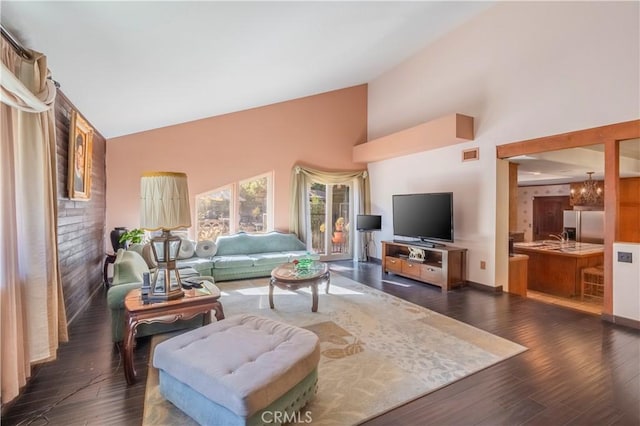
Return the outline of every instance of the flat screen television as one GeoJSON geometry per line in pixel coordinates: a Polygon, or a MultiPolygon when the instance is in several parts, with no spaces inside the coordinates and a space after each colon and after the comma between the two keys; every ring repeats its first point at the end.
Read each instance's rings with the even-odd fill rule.
{"type": "Polygon", "coordinates": [[[453,193],[449,192],[439,193],[405,194],[393,195],[393,225],[394,235],[417,238],[426,243],[432,240],[450,242],[454,242],[453,219],[453,193]]]}
{"type": "Polygon", "coordinates": [[[368,231],[381,230],[381,215],[357,215],[356,222],[356,229],[359,231],[368,231]]]}

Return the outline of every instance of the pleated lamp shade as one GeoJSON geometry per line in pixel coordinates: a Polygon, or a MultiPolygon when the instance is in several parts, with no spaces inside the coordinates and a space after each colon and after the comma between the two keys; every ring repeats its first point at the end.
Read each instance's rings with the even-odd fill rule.
{"type": "Polygon", "coordinates": [[[191,227],[191,221],[187,177],[186,173],[172,172],[144,172],[141,178],[141,211],[140,220],[141,228],[151,231],[160,230],[170,230],[191,227]]]}

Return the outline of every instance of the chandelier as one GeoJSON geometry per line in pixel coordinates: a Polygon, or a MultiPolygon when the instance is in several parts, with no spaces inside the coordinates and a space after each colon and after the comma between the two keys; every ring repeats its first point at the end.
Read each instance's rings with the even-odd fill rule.
{"type": "Polygon", "coordinates": [[[603,190],[598,186],[598,182],[592,179],[593,172],[587,172],[588,178],[582,185],[577,192],[575,188],[571,188],[571,195],[574,205],[599,205],[603,204],[603,190]]]}

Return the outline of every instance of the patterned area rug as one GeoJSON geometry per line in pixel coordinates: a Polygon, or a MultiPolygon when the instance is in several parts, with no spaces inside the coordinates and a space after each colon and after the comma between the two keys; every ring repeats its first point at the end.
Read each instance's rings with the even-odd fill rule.
{"type": "MultiPolygon", "coordinates": [[[[276,289],[274,296],[275,310],[268,309],[268,279],[225,282],[217,284],[223,293],[222,300],[226,317],[242,313],[251,313],[309,329],[319,336],[321,343],[321,358],[319,366],[319,386],[317,396],[303,411],[309,411],[314,425],[338,425],[355,424],[380,414],[524,351],[525,347],[387,294],[368,287],[334,273],[331,278],[330,294],[319,291],[319,307],[317,313],[311,313],[311,294],[308,288],[293,292],[276,289]]],[[[157,370],[150,365],[145,400],[143,425],[196,425],[194,421],[159,395],[157,370]]],[[[168,336],[155,336],[152,341],[153,347],[168,336]]]]}

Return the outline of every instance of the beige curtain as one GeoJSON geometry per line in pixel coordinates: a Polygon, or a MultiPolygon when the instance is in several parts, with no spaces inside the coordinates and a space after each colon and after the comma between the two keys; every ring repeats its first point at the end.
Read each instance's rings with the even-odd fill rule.
{"type": "Polygon", "coordinates": [[[290,222],[290,231],[296,234],[302,242],[306,242],[308,237],[307,233],[309,228],[308,223],[309,215],[307,211],[308,205],[306,202],[308,185],[312,182],[316,182],[324,184],[344,184],[352,181],[356,181],[355,192],[355,197],[357,204],[357,209],[356,214],[367,214],[370,210],[368,173],[366,170],[333,172],[323,171],[318,170],[307,167],[296,165],[292,171],[290,222]]]}
{"type": "Polygon", "coordinates": [[[1,291],[0,304],[0,374],[2,403],[13,400],[29,376],[31,364],[54,359],[59,342],[68,340],[66,318],[57,255],[57,177],[54,104],[56,90],[52,81],[48,80],[46,57],[37,52],[31,52],[32,60],[22,59],[5,40],[1,38],[2,71],[0,78],[1,85],[0,182],[2,193],[0,200],[0,287],[1,291]]]}

